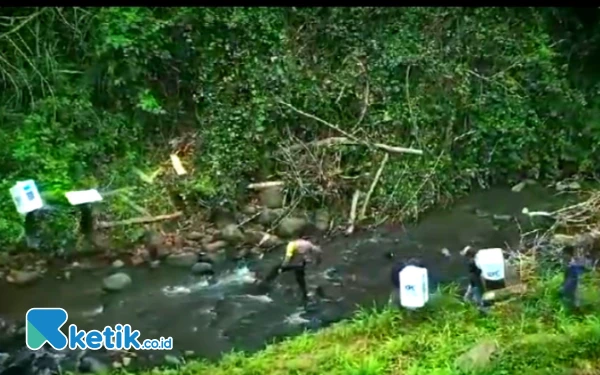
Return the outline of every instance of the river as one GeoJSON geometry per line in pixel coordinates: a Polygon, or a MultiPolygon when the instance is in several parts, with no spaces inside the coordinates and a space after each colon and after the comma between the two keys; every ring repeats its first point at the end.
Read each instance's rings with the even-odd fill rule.
{"type": "MultiPolygon", "coordinates": [[[[464,280],[465,266],[458,253],[467,244],[483,247],[514,247],[519,243],[520,231],[531,227],[529,218],[521,214],[523,206],[535,210],[550,210],[563,204],[565,199],[540,186],[529,186],[519,193],[512,192],[509,188],[496,188],[472,193],[449,208],[432,210],[417,223],[405,226],[384,226],[372,231],[363,231],[348,237],[341,236],[322,243],[324,255],[322,264],[306,272],[309,288],[321,286],[325,294],[305,311],[300,306],[300,297],[292,274],[282,274],[267,294],[259,294],[253,285],[256,275],[262,275],[281,258],[283,249],[278,249],[261,260],[217,265],[213,279],[191,275],[188,270],[163,266],[153,269],[144,266],[120,269],[131,276],[133,283],[128,289],[116,294],[106,294],[101,291],[101,279],[113,271],[107,268],[72,269],[70,281],[56,278],[65,270],[49,270],[44,279],[29,287],[19,287],[0,281],[0,317],[21,322],[30,307],[63,307],[69,312],[69,323],[76,323],[80,328],[101,330],[107,325],[126,323],[141,331],[143,338],[173,337],[175,355],[190,350],[200,357],[214,360],[224,353],[233,350],[255,351],[277,338],[298,333],[307,328],[315,329],[352,315],[360,305],[368,307],[386,302],[390,292],[389,271],[391,265],[390,252],[398,259],[417,256],[423,259],[430,272],[432,289],[439,283],[464,280]],[[441,253],[442,248],[450,250],[450,258],[441,253]]],[[[144,366],[162,361],[165,352],[141,352],[136,364],[144,366]]],[[[0,351],[12,351],[23,344],[22,340],[4,348],[0,351]]]]}

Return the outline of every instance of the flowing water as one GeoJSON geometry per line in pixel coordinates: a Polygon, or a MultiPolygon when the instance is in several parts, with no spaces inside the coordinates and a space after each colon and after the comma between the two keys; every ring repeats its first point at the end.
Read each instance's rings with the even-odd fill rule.
{"type": "MultiPolygon", "coordinates": [[[[240,264],[215,265],[215,275],[211,278],[194,276],[186,269],[174,268],[163,265],[155,269],[140,267],[119,270],[128,273],[134,281],[129,288],[119,293],[105,294],[100,289],[102,278],[115,271],[106,268],[72,269],[70,281],[53,277],[64,270],[50,270],[44,279],[29,287],[20,287],[0,282],[0,317],[11,320],[22,320],[30,307],[63,307],[69,312],[69,323],[76,323],[80,329],[102,329],[107,325],[128,323],[142,332],[142,338],[172,337],[177,354],[192,349],[199,357],[214,359],[232,349],[254,351],[276,338],[297,333],[307,328],[318,328],[351,315],[360,306],[370,306],[386,302],[390,291],[389,271],[393,261],[387,255],[392,252],[397,259],[419,256],[429,269],[432,287],[439,283],[464,280],[465,266],[458,253],[467,243],[482,247],[508,247],[517,245],[521,231],[530,226],[529,218],[521,214],[523,206],[535,210],[552,210],[565,200],[538,186],[532,186],[517,194],[504,187],[473,193],[449,209],[432,211],[414,225],[387,227],[346,237],[338,237],[322,244],[324,255],[322,264],[307,271],[308,287],[322,286],[325,298],[316,298],[313,306],[306,311],[300,307],[300,298],[292,273],[283,273],[267,293],[261,294],[252,284],[258,275],[263,275],[281,259],[283,249],[278,249],[263,259],[240,264]],[[444,247],[450,250],[450,258],[441,253],[444,247]],[[510,220],[497,215],[512,215],[510,220]]],[[[140,359],[141,363],[161,361],[165,353],[145,352],[140,359]]],[[[8,347],[0,351],[14,350],[8,347]]]]}

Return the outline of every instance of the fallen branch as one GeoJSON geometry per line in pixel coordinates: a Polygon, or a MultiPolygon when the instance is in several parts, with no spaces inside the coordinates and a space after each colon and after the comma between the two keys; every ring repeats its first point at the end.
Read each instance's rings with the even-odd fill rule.
{"type": "Polygon", "coordinates": [[[183,215],[183,212],[179,211],[171,214],[161,215],[150,217],[141,217],[124,220],[111,222],[103,222],[105,221],[98,222],[97,227],[100,228],[109,228],[119,226],[124,226],[138,224],[143,224],[175,219],[183,215]]]}
{"type": "Polygon", "coordinates": [[[485,301],[496,301],[508,298],[515,295],[521,295],[527,292],[527,284],[517,284],[515,285],[509,286],[505,288],[486,292],[482,298],[485,301]]]}
{"type": "Polygon", "coordinates": [[[384,157],[378,170],[377,171],[364,201],[360,215],[360,220],[364,219],[369,203],[372,194],[381,176],[383,170],[389,158],[389,154],[385,153],[384,157]]]}
{"type": "Polygon", "coordinates": [[[269,182],[253,183],[248,185],[247,188],[250,189],[256,190],[265,189],[273,187],[283,186],[285,182],[281,181],[271,181],[269,182]]]}
{"type": "Polygon", "coordinates": [[[348,226],[346,233],[348,235],[353,233],[354,229],[354,225],[356,218],[356,214],[358,203],[358,202],[360,195],[360,191],[356,190],[353,195],[351,208],[348,226]]]}
{"type": "Polygon", "coordinates": [[[423,151],[421,150],[409,148],[391,146],[380,143],[372,143],[362,140],[343,130],[337,126],[322,119],[318,117],[300,110],[288,103],[281,101],[277,102],[286,106],[296,112],[304,116],[312,119],[327,126],[328,127],[338,132],[346,137],[350,140],[358,144],[363,144],[369,146],[373,146],[377,148],[382,149],[388,152],[397,153],[408,153],[422,155],[423,151]]]}
{"type": "MultiPolygon", "coordinates": [[[[285,150],[290,151],[296,151],[306,147],[328,147],[336,145],[358,145],[366,143],[350,139],[347,137],[330,137],[328,138],[303,144],[292,145],[285,150]]],[[[406,153],[418,155],[422,155],[423,151],[418,149],[390,146],[385,144],[379,143],[373,143],[372,145],[376,147],[391,153],[406,153]]]]}
{"type": "Polygon", "coordinates": [[[257,212],[257,213],[248,218],[237,225],[238,229],[239,228],[252,221],[256,218],[260,216],[263,213],[261,212],[257,212]]]}

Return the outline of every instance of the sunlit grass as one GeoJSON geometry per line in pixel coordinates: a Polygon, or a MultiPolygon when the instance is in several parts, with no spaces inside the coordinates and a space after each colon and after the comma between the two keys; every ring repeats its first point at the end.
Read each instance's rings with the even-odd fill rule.
{"type": "Polygon", "coordinates": [[[484,374],[597,374],[600,357],[600,281],[588,276],[582,286],[583,305],[580,313],[573,313],[564,309],[556,294],[562,277],[558,275],[531,282],[531,291],[524,296],[498,304],[485,316],[469,305],[463,304],[455,295],[455,290],[451,287],[437,293],[426,308],[415,312],[392,310],[358,312],[353,320],[340,323],[316,333],[307,333],[270,346],[264,350],[250,355],[235,353],[225,356],[219,363],[190,362],[179,369],[154,369],[153,373],[226,375],[237,374],[338,374],[342,375],[411,374],[435,375],[464,373],[457,365],[457,358],[478,343],[488,340],[498,346],[487,365],[477,373],[484,374]]]}

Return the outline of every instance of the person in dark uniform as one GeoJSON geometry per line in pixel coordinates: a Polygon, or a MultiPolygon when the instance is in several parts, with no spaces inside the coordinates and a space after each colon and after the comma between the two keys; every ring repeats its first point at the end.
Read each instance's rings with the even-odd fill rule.
{"type": "Polygon", "coordinates": [[[463,298],[466,302],[473,301],[480,309],[483,305],[483,300],[482,300],[484,289],[484,285],[481,277],[482,273],[481,269],[475,264],[475,257],[477,253],[477,250],[469,246],[468,246],[460,253],[467,258],[467,266],[469,281],[468,288],[463,298]]]}
{"type": "Polygon", "coordinates": [[[560,293],[563,300],[566,305],[571,308],[578,308],[580,304],[579,296],[578,292],[579,280],[582,274],[587,271],[584,259],[576,256],[576,252],[574,246],[566,246],[563,250],[564,255],[567,257],[567,263],[564,274],[564,278],[560,293]]]}
{"type": "Polygon", "coordinates": [[[424,267],[424,266],[421,260],[417,258],[412,258],[406,261],[402,261],[397,262],[392,266],[390,275],[393,288],[392,289],[388,303],[393,306],[400,307],[400,278],[399,273],[406,267],[410,265],[418,267],[424,267]]]}

